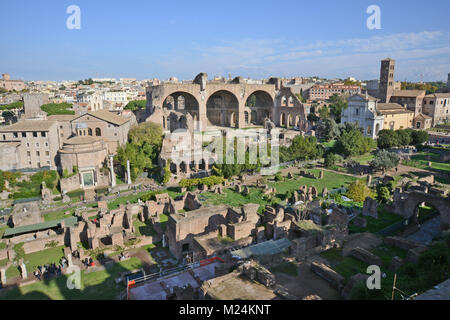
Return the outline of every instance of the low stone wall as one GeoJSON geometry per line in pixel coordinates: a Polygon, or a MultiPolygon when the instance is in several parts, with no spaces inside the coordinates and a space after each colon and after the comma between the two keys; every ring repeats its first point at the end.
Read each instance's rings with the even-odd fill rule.
{"type": "Polygon", "coordinates": [[[422,246],[421,244],[421,246],[408,250],[407,255],[405,259],[408,262],[413,263],[417,263],[419,259],[420,255],[428,249],[426,246],[422,246]]]}
{"type": "Polygon", "coordinates": [[[380,258],[379,257],[364,249],[359,247],[355,248],[350,251],[350,256],[351,256],[370,265],[376,265],[381,266],[382,262],[380,258]]]}
{"type": "Polygon", "coordinates": [[[385,244],[399,248],[405,250],[409,250],[417,247],[421,245],[416,242],[400,237],[387,237],[383,240],[385,244]]]}
{"type": "Polygon", "coordinates": [[[311,265],[310,270],[315,273],[322,278],[327,281],[334,287],[339,291],[343,288],[344,277],[335,271],[324,264],[322,263],[316,262],[312,262],[311,265]]]}
{"type": "Polygon", "coordinates": [[[350,300],[350,298],[351,292],[354,287],[360,283],[366,283],[367,279],[368,279],[369,275],[359,273],[351,277],[346,285],[343,289],[341,293],[344,299],[349,300],[350,300]]]}
{"type": "Polygon", "coordinates": [[[25,254],[28,254],[47,249],[49,249],[50,248],[45,245],[53,241],[56,241],[58,247],[64,245],[65,236],[62,234],[63,235],[59,235],[42,239],[26,242],[24,243],[23,248],[25,252],[25,254]]]}
{"type": "Polygon", "coordinates": [[[4,249],[0,250],[0,260],[8,259],[8,251],[7,249],[4,249]]]}

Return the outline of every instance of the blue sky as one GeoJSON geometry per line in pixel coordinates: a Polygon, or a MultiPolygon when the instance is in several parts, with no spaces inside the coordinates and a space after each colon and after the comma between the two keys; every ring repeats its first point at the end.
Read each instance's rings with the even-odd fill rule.
{"type": "Polygon", "coordinates": [[[397,0],[386,1],[344,0],[339,1],[265,0],[178,0],[168,1],[148,0],[110,1],[96,0],[39,0],[0,0],[0,27],[2,31],[0,57],[0,73],[9,72],[13,77],[28,80],[76,80],[91,77],[135,77],[139,79],[157,78],[164,79],[175,76],[181,79],[192,79],[200,72],[206,72],[211,76],[238,76],[260,78],[272,76],[318,76],[331,78],[352,76],[362,79],[374,79],[379,77],[379,61],[387,56],[397,60],[396,80],[423,81],[446,80],[450,69],[450,0],[415,1],[397,0]],[[66,29],[66,7],[75,4],[81,8],[81,30],[66,29]],[[381,8],[381,30],[370,30],[366,27],[367,7],[374,4],[381,8]]]}

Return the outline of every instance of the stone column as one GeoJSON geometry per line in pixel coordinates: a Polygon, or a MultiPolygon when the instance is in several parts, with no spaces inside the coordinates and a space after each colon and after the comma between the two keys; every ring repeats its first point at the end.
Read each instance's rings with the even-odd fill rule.
{"type": "Polygon", "coordinates": [[[238,128],[244,128],[246,127],[245,118],[245,112],[244,114],[245,108],[245,101],[240,100],[239,103],[238,113],[236,115],[236,120],[238,123],[239,124],[235,127],[238,128]]]}
{"type": "Polygon", "coordinates": [[[206,96],[207,96],[206,92],[201,92],[199,96],[200,98],[198,102],[199,102],[199,110],[198,121],[200,122],[201,126],[200,130],[204,130],[206,129],[208,120],[207,119],[207,112],[206,103],[207,105],[206,96]]]}
{"type": "Polygon", "coordinates": [[[128,185],[129,185],[133,182],[131,182],[130,165],[130,161],[128,160],[127,160],[127,165],[126,180],[128,185]]]}
{"type": "Polygon", "coordinates": [[[66,257],[66,258],[68,262],[68,267],[71,267],[73,264],[72,258],[72,254],[68,254],[66,257]]]}
{"type": "Polygon", "coordinates": [[[22,279],[27,279],[28,275],[27,276],[27,271],[26,266],[24,262],[22,262],[20,266],[21,269],[22,279]]]}
{"type": "Polygon", "coordinates": [[[0,281],[3,286],[5,286],[7,281],[6,274],[6,268],[2,268],[1,270],[0,268],[0,281]]]}
{"type": "Polygon", "coordinates": [[[114,172],[113,159],[113,155],[110,155],[110,159],[109,163],[110,167],[111,183],[111,187],[115,187],[116,185],[116,177],[114,172]]]}

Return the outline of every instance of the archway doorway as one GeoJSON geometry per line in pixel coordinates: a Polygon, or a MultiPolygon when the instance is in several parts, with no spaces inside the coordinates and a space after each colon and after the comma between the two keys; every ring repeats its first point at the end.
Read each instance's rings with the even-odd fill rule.
{"type": "Polygon", "coordinates": [[[247,98],[245,106],[251,108],[251,118],[250,122],[255,125],[262,125],[266,116],[272,109],[274,105],[273,100],[270,94],[264,91],[259,90],[254,92],[247,98]]]}
{"type": "Polygon", "coordinates": [[[234,94],[225,90],[221,90],[214,93],[208,98],[207,103],[207,119],[211,125],[229,127],[233,127],[238,125],[237,116],[239,109],[239,104],[238,100],[234,94]]]}

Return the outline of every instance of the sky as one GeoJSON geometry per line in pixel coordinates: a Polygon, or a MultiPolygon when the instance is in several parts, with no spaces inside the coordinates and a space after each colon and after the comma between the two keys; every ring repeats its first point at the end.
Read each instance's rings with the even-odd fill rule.
{"type": "Polygon", "coordinates": [[[0,73],[9,73],[13,79],[34,80],[78,80],[93,77],[131,77],[139,79],[159,78],[163,80],[173,76],[179,79],[193,79],[199,72],[205,72],[210,76],[239,76],[255,78],[316,76],[330,78],[342,78],[353,77],[366,80],[379,78],[380,60],[389,57],[396,60],[396,81],[446,81],[450,68],[450,0],[392,0],[388,1],[374,0],[319,0],[315,1],[291,0],[189,0],[130,0],[126,1],[110,0],[38,0],[0,0],[0,73]],[[67,29],[66,22],[71,15],[65,11],[71,4],[80,7],[80,29],[67,29]],[[372,15],[367,13],[369,5],[377,5],[380,9],[381,29],[368,29],[366,21],[372,15]]]}

